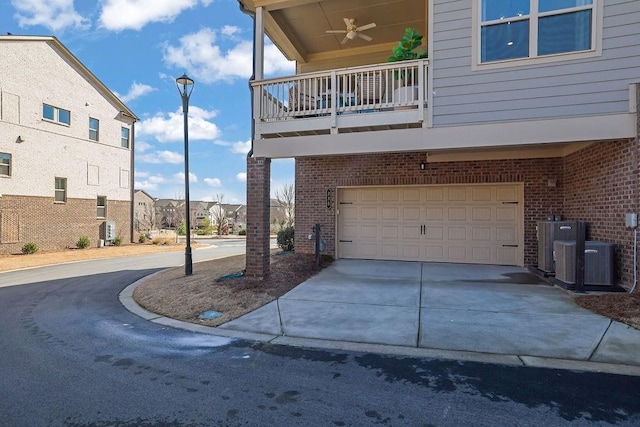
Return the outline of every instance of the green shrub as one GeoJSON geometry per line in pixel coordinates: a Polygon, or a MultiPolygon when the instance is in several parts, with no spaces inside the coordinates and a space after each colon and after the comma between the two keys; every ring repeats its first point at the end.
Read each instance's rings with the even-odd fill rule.
{"type": "Polygon", "coordinates": [[[238,235],[241,236],[246,236],[247,232],[246,229],[241,229],[240,231],[239,229],[238,235]]]}
{"type": "Polygon", "coordinates": [[[177,228],[176,232],[177,232],[178,235],[186,235],[186,226],[185,222],[181,222],[177,228]]]}
{"type": "Polygon", "coordinates": [[[142,244],[146,243],[147,239],[146,235],[144,234],[140,234],[139,237],[138,242],[142,244]]]}
{"type": "Polygon", "coordinates": [[[33,242],[29,242],[25,244],[24,244],[21,250],[23,254],[33,254],[37,252],[39,250],[38,249],[37,245],[33,242]]]}
{"type": "Polygon", "coordinates": [[[79,249],[84,249],[90,246],[90,241],[88,237],[86,236],[81,236],[76,245],[79,249]]]}
{"type": "Polygon", "coordinates": [[[277,236],[277,243],[280,248],[284,251],[294,251],[294,246],[295,232],[294,227],[288,226],[278,231],[277,236]]]}
{"type": "Polygon", "coordinates": [[[114,246],[121,246],[122,242],[122,240],[121,236],[116,236],[113,242],[114,246]]]}

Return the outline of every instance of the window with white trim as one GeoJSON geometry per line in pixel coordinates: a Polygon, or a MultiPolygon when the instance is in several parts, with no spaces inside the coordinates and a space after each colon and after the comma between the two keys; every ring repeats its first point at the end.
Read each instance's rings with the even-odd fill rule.
{"type": "Polygon", "coordinates": [[[1,153],[0,151],[0,176],[11,176],[11,154],[7,153],[1,153]]]}
{"type": "Polygon", "coordinates": [[[97,196],[97,218],[106,218],[106,203],[107,201],[106,196],[97,196]]]}
{"type": "Polygon", "coordinates": [[[70,126],[70,111],[46,104],[43,104],[43,119],[70,126]]]}
{"type": "Polygon", "coordinates": [[[122,126],[121,131],[121,147],[125,148],[129,148],[129,140],[130,132],[128,128],[122,126]]]}
{"type": "Polygon", "coordinates": [[[54,202],[59,203],[65,203],[67,199],[67,179],[63,178],[55,177],[55,189],[54,202]]]}
{"type": "Polygon", "coordinates": [[[89,139],[95,141],[99,141],[99,120],[94,118],[89,117],[89,139]]]}
{"type": "Polygon", "coordinates": [[[480,4],[479,18],[480,22],[480,63],[488,63],[496,61],[543,57],[551,55],[592,51],[595,47],[596,21],[596,8],[598,0],[477,0],[480,4]]]}

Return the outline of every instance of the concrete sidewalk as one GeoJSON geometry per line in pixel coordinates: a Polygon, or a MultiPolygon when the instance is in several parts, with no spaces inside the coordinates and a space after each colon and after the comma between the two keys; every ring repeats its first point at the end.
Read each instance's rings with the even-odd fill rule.
{"type": "Polygon", "coordinates": [[[217,328],[221,334],[225,331],[257,334],[282,338],[280,342],[291,343],[291,339],[306,339],[308,343],[346,342],[390,346],[408,349],[426,349],[517,357],[521,361],[534,363],[537,358],[558,359],[557,365],[575,366],[576,361],[640,366],[640,331],[591,312],[576,305],[566,291],[552,286],[523,268],[516,267],[360,260],[337,260],[334,264],[272,303],[217,328]]]}

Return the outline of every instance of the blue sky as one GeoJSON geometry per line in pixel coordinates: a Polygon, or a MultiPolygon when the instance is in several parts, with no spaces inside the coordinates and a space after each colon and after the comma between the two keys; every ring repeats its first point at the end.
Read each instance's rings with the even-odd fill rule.
{"type": "MultiPolygon", "coordinates": [[[[195,82],[189,109],[190,194],[192,200],[216,200],[221,194],[225,203],[244,203],[246,199],[246,156],[250,143],[250,101],[247,81],[252,73],[252,20],[240,11],[236,0],[7,0],[0,0],[0,33],[20,35],[54,35],[141,119],[136,125],[136,189],[143,189],[156,198],[184,197],[183,119],[180,99],[174,79],[186,72],[195,82]]],[[[265,73],[267,77],[294,74],[295,65],[284,58],[277,48],[268,42],[265,52],[265,73]]],[[[272,193],[286,183],[294,183],[294,160],[273,160],[272,167],[272,193]]]]}

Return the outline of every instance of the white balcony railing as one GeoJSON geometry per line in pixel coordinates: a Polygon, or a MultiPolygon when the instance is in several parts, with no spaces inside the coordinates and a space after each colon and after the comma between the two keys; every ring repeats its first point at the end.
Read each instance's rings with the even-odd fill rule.
{"type": "Polygon", "coordinates": [[[305,134],[317,134],[385,128],[383,126],[422,126],[427,119],[428,97],[428,60],[411,61],[341,69],[259,81],[253,83],[254,97],[254,118],[256,125],[256,138],[265,138],[305,134]]]}

